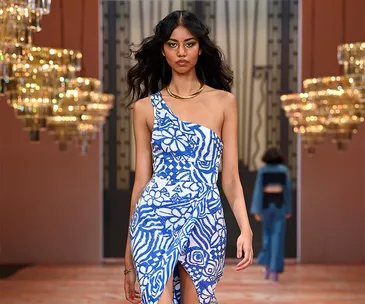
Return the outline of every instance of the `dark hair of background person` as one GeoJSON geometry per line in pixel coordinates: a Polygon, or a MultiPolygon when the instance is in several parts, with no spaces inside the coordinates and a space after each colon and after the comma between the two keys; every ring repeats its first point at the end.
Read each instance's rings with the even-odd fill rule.
{"type": "Polygon", "coordinates": [[[282,164],[284,163],[284,159],[283,155],[280,150],[276,147],[269,147],[265,152],[262,157],[262,161],[267,164],[282,164]]]}

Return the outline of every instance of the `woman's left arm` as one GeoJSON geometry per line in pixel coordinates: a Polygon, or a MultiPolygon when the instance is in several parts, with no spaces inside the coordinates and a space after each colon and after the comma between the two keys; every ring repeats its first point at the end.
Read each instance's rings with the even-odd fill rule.
{"type": "Polygon", "coordinates": [[[223,126],[222,131],[222,138],[224,145],[222,161],[222,184],[224,193],[226,196],[239,226],[241,233],[237,240],[237,258],[242,258],[242,250],[244,253],[244,258],[237,266],[237,270],[241,270],[249,266],[253,261],[252,238],[252,232],[249,221],[242,187],[239,175],[238,166],[238,146],[237,142],[238,138],[237,109],[237,105],[235,97],[231,93],[226,93],[227,97],[224,101],[225,105],[223,126]]]}

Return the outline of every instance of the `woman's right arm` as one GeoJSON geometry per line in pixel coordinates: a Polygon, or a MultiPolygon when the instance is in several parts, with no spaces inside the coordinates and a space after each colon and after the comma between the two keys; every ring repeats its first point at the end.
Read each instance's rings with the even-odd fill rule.
{"type": "MultiPolygon", "coordinates": [[[[133,126],[135,141],[135,151],[136,155],[135,160],[135,178],[131,197],[130,208],[129,223],[134,212],[136,204],[140,197],[144,188],[149,181],[152,175],[151,137],[151,132],[147,123],[149,117],[153,116],[153,107],[148,97],[140,100],[135,103],[133,113],[133,126]]],[[[128,269],[133,268],[133,262],[131,250],[129,228],[128,233],[125,254],[125,268],[128,269]]]]}

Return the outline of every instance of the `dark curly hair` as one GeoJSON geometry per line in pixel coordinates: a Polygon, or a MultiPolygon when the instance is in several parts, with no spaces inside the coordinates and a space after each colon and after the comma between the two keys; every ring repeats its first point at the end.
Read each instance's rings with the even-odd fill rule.
{"type": "Polygon", "coordinates": [[[171,67],[167,63],[165,58],[162,54],[162,50],[164,43],[168,41],[174,29],[180,25],[185,27],[198,39],[201,51],[201,53],[196,64],[196,73],[199,80],[209,86],[230,92],[233,80],[233,73],[226,63],[222,52],[215,43],[211,41],[208,35],[210,30],[199,20],[195,14],[189,11],[182,10],[171,13],[158,23],[154,30],[154,35],[143,39],[137,50],[131,50],[131,55],[134,54],[134,57],[137,62],[128,72],[127,77],[127,85],[128,85],[126,98],[131,95],[131,102],[126,106],[128,107],[133,104],[136,100],[146,97],[157,92],[165,87],[170,83],[172,75],[171,67]]]}
{"type": "Polygon", "coordinates": [[[284,158],[280,150],[276,147],[271,147],[267,149],[262,157],[262,161],[267,164],[283,164],[284,162],[284,158]]]}

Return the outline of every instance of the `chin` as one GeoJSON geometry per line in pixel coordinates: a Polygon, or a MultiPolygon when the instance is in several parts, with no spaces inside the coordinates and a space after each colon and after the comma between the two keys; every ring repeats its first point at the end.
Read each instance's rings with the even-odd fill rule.
{"type": "Polygon", "coordinates": [[[183,74],[187,73],[194,69],[194,66],[192,66],[188,65],[190,66],[185,66],[183,67],[179,66],[175,66],[173,69],[176,73],[183,74]]]}

